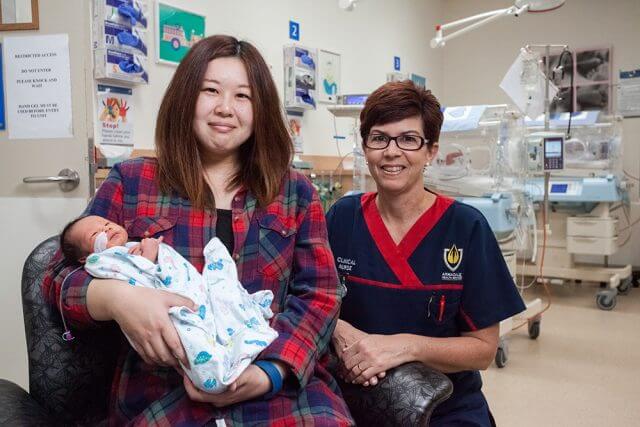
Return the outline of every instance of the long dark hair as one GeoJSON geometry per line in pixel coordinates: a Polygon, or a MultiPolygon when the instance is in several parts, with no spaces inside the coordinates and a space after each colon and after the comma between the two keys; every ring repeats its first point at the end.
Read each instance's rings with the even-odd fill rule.
{"type": "Polygon", "coordinates": [[[160,187],[163,192],[175,191],[187,198],[198,208],[215,208],[215,202],[204,177],[199,144],[193,128],[196,103],[209,62],[217,58],[235,57],[241,60],[246,67],[250,88],[255,127],[251,136],[239,149],[240,169],[229,182],[227,188],[234,188],[242,184],[252,192],[260,205],[264,206],[270,203],[278,194],[282,180],[289,167],[293,152],[292,141],[284,121],[281,106],[276,87],[267,64],[256,48],[251,44],[226,35],[216,35],[202,39],[193,46],[178,67],[167,89],[161,104],[156,125],[155,141],[159,168],[158,178],[160,187]]]}

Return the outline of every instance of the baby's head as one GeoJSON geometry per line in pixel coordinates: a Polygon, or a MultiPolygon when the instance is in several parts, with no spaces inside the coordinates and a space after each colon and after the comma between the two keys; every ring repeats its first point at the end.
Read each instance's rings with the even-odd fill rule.
{"type": "Polygon", "coordinates": [[[128,240],[128,235],[124,228],[106,219],[99,216],[84,216],[76,219],[67,224],[60,235],[60,244],[64,257],[69,261],[74,261],[84,263],[87,256],[92,253],[96,252],[100,252],[108,248],[116,246],[123,246],[128,240]]]}

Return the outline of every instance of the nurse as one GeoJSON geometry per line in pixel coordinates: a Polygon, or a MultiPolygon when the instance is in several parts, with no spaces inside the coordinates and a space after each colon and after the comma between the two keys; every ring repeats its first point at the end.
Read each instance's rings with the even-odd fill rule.
{"type": "Polygon", "coordinates": [[[488,426],[494,423],[481,389],[482,383],[479,371],[486,369],[495,357],[499,338],[499,322],[525,309],[489,225],[480,212],[471,207],[426,190],[423,185],[423,171],[436,154],[443,117],[437,100],[430,92],[417,87],[410,81],[386,83],[370,95],[361,114],[361,133],[366,161],[378,192],[343,197],[327,213],[330,243],[341,279],[347,291],[333,341],[346,381],[367,386],[375,385],[388,369],[413,361],[418,361],[447,374],[454,384],[453,396],[435,409],[430,425],[455,425],[488,426]]]}

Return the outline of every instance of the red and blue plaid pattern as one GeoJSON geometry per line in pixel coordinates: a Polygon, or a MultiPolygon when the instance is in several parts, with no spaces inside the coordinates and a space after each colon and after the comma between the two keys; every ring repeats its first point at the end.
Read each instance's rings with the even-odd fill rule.
{"type": "MultiPolygon", "coordinates": [[[[272,326],[280,335],[259,357],[278,360],[286,364],[293,374],[282,392],[269,401],[253,400],[221,409],[191,401],[185,393],[181,378],[174,370],[146,365],[128,345],[123,346],[112,389],[111,425],[205,425],[215,418],[223,418],[230,425],[350,425],[352,421],[335,381],[318,361],[325,354],[338,314],[341,298],[335,266],[329,247],[323,210],[317,195],[310,183],[303,175],[290,171],[284,179],[280,195],[268,207],[259,207],[250,192],[241,189],[232,201],[233,228],[235,247],[232,256],[236,260],[240,281],[250,293],[267,288],[274,292],[272,326]]],[[[161,194],[156,182],[157,164],[154,159],[140,158],[116,164],[85,212],[105,217],[125,227],[132,241],[146,236],[161,236],[201,272],[204,264],[203,248],[215,235],[216,211],[195,208],[179,194],[161,194]]],[[[86,291],[91,278],[82,268],[64,280],[75,266],[64,266],[58,252],[43,283],[43,292],[55,306],[61,300],[62,315],[73,328],[87,328],[99,324],[90,318],[86,305],[86,291]]]]}

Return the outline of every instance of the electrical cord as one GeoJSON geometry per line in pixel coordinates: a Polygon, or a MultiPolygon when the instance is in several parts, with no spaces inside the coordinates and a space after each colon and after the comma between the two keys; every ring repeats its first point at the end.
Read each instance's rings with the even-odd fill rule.
{"type": "Polygon", "coordinates": [[[618,230],[621,231],[629,230],[628,234],[624,241],[618,246],[623,247],[630,241],[630,240],[633,235],[633,231],[631,228],[639,223],[640,223],[640,218],[636,219],[635,221],[631,222],[629,210],[624,208],[626,206],[622,206],[627,222],[628,225],[625,227],[618,230]]]}
{"type": "Polygon", "coordinates": [[[336,143],[337,153],[338,151],[338,157],[342,157],[340,148],[339,143],[337,128],[337,122],[336,117],[337,116],[333,115],[334,135],[334,139],[336,143]]]}
{"type": "Polygon", "coordinates": [[[630,174],[625,170],[623,170],[624,175],[636,181],[640,182],[640,178],[634,176],[630,174]]]}
{"type": "Polygon", "coordinates": [[[339,161],[338,164],[332,173],[335,175],[339,174],[338,173],[343,171],[344,170],[343,163],[345,158],[354,153],[351,151],[342,156],[339,161]]]}
{"type": "Polygon", "coordinates": [[[630,213],[628,208],[623,207],[623,211],[625,215],[627,222],[627,226],[624,227],[619,229],[618,231],[624,231],[631,228],[639,223],[640,223],[640,218],[637,219],[632,222],[630,217],[630,213]]]}
{"type": "Polygon", "coordinates": [[[560,56],[558,60],[559,67],[562,67],[561,82],[565,72],[563,64],[563,57],[568,54],[571,62],[570,95],[570,107],[567,131],[566,132],[566,139],[569,139],[571,136],[571,128],[572,116],[574,112],[574,73],[574,62],[572,53],[569,49],[564,49],[560,56]]]}
{"type": "Polygon", "coordinates": [[[541,311],[525,321],[516,326],[512,328],[512,331],[520,328],[526,325],[528,325],[531,320],[541,317],[543,313],[547,311],[552,305],[552,295],[550,290],[543,275],[543,269],[545,257],[547,242],[547,227],[545,226],[546,222],[546,213],[544,209],[542,209],[543,238],[542,252],[541,252],[539,272],[537,276],[533,280],[527,287],[532,286],[533,282],[538,281],[542,283],[547,299],[547,304],[541,311]]]}
{"type": "Polygon", "coordinates": [[[633,230],[630,230],[633,227],[639,223],[640,223],[640,218],[637,219],[632,222],[628,210],[623,207],[623,211],[627,222],[627,226],[621,228],[617,231],[624,231],[629,230],[629,235],[627,239],[622,245],[626,244],[629,239],[633,233],[633,230]]]}

